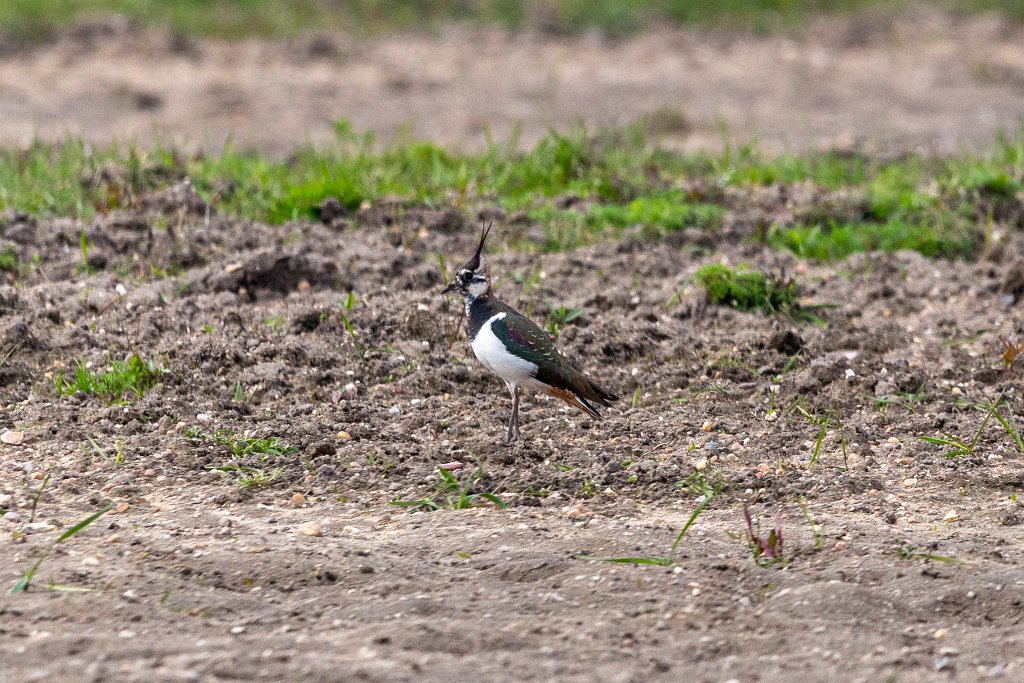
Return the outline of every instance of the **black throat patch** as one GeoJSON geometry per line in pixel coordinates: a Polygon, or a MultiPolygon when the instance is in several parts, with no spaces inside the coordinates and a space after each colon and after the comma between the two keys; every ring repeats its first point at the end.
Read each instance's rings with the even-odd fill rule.
{"type": "Polygon", "coordinates": [[[493,316],[497,312],[492,310],[491,301],[491,297],[485,295],[477,298],[468,306],[467,329],[470,341],[474,340],[485,322],[493,316]]]}

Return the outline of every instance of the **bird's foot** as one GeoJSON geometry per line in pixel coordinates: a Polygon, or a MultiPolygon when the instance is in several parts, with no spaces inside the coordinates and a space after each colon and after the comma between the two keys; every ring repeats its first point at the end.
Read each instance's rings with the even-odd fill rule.
{"type": "Polygon", "coordinates": [[[511,446],[515,444],[520,438],[520,434],[518,429],[510,429],[507,434],[505,438],[502,442],[502,445],[511,446]]]}

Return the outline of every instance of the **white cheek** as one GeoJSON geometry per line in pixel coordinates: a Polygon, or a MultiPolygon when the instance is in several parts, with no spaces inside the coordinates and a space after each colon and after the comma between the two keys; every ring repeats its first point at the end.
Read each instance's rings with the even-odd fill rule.
{"type": "Polygon", "coordinates": [[[474,282],[476,281],[470,283],[467,289],[472,298],[476,298],[486,293],[488,287],[486,282],[474,282]]]}

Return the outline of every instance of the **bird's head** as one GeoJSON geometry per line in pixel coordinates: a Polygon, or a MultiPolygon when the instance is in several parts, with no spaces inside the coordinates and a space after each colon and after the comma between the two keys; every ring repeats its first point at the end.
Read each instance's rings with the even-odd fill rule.
{"type": "Polygon", "coordinates": [[[488,278],[482,269],[483,248],[491,226],[487,225],[482,232],[479,244],[473,257],[457,271],[454,277],[442,291],[441,295],[454,291],[462,295],[467,301],[471,301],[487,293],[490,287],[488,278]]]}

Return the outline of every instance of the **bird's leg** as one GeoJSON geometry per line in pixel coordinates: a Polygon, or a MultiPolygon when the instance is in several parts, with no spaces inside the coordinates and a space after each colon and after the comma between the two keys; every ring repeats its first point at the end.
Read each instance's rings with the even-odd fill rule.
{"type": "Polygon", "coordinates": [[[513,411],[514,425],[514,440],[517,441],[520,439],[520,421],[519,412],[520,390],[518,384],[514,391],[513,411]]]}
{"type": "Polygon", "coordinates": [[[512,406],[507,435],[505,441],[505,445],[512,445],[519,437],[519,419],[518,415],[519,401],[519,389],[518,385],[509,384],[508,387],[512,396],[512,406]]]}

